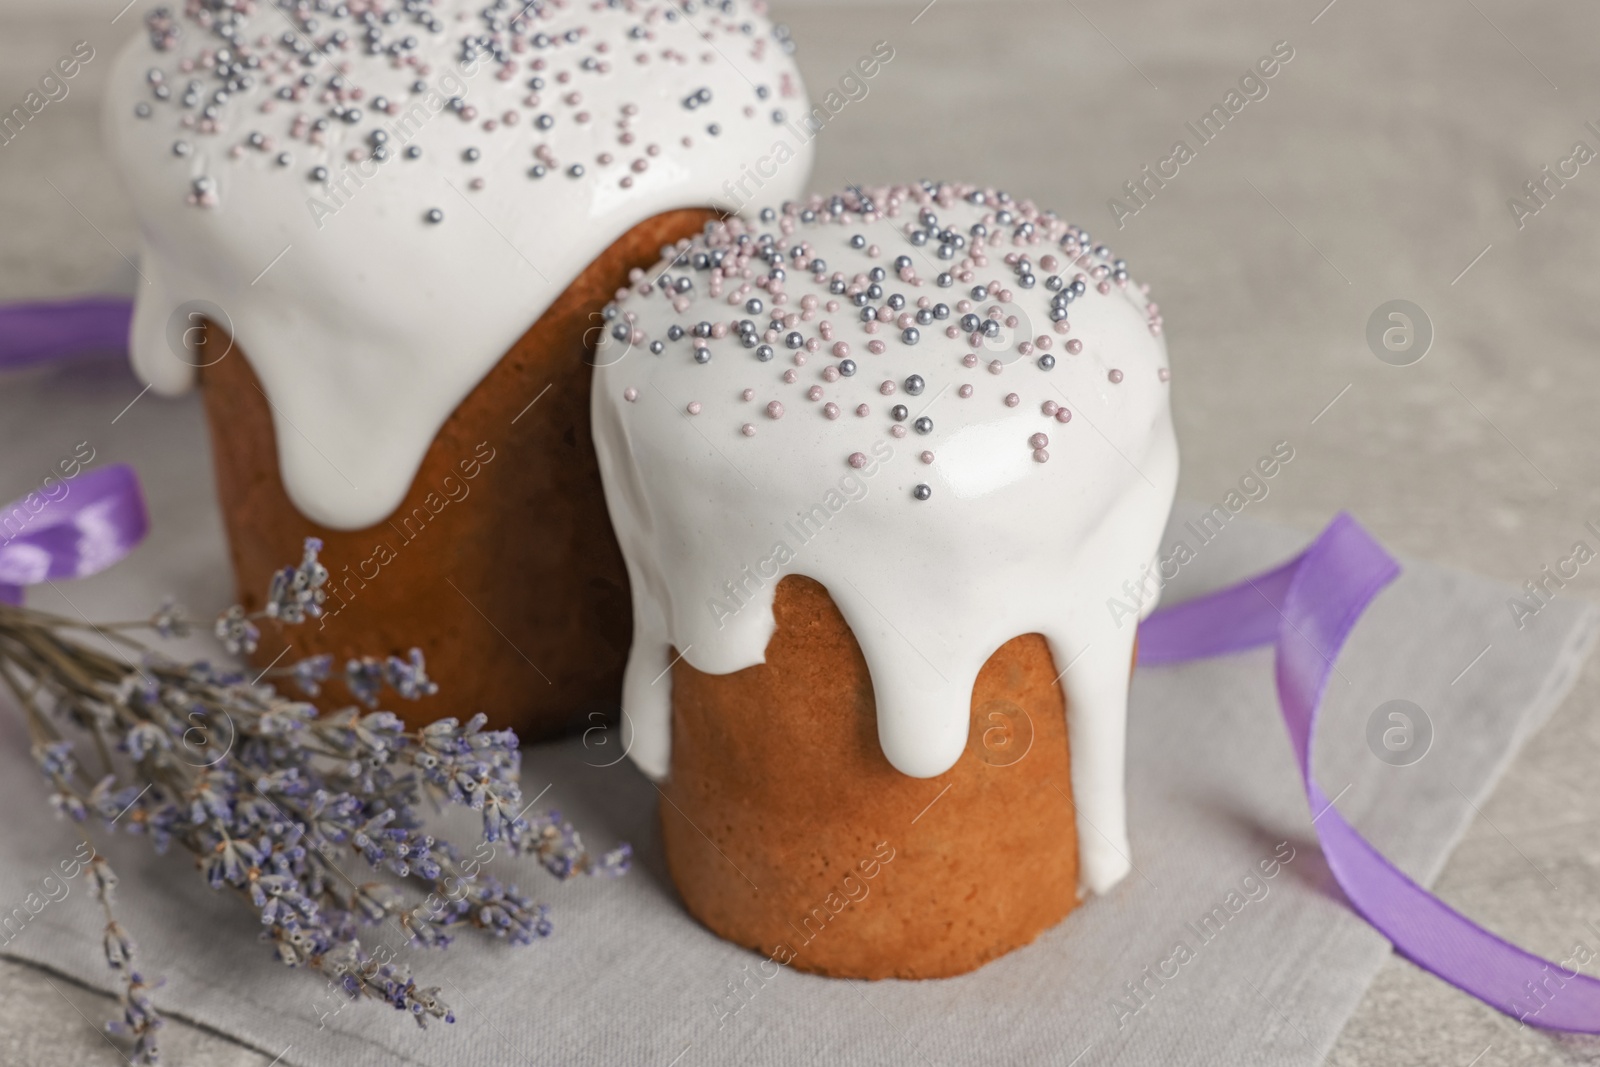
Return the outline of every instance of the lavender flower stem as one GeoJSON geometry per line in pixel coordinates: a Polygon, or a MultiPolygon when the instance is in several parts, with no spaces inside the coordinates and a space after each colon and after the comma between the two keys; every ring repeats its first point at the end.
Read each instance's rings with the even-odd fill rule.
{"type": "MultiPolygon", "coordinates": [[[[430,1019],[454,1020],[435,988],[420,988],[389,946],[364,947],[363,930],[392,925],[404,947],[443,947],[465,928],[522,945],[550,934],[547,910],[483,870],[499,849],[533,857],[555,877],[620,874],[629,863],[626,845],[600,858],[589,855],[575,831],[552,812],[526,816],[518,783],[519,755],[513,734],[486,730],[482,715],[413,729],[377,705],[384,690],[412,700],[436,692],[420,653],[349,661],[341,678],[359,704],[327,715],[277,689],[279,679],[314,695],[334,671],[330,657],[316,657],[257,675],[164,657],[134,635],[143,629],[165,638],[190,632],[183,610],[168,602],[145,622],[102,625],[0,604],[0,678],[22,709],[54,809],[82,827],[94,816],[107,828],[145,836],[159,853],[176,844],[191,855],[212,890],[228,889],[255,913],[262,935],[283,963],[319,972],[350,999],[382,1000],[425,1026],[430,1019]],[[419,809],[424,798],[437,810],[455,803],[481,812],[483,835],[469,863],[463,849],[428,832],[419,809]],[[78,762],[71,738],[80,731],[93,739],[101,773],[94,777],[78,762]],[[405,888],[428,893],[421,903],[406,903],[405,888]],[[106,647],[84,643],[91,630],[106,647]],[[351,877],[363,864],[371,881],[351,877]]],[[[295,625],[320,616],[328,573],[317,557],[320,543],[308,540],[302,562],[275,575],[262,612],[231,608],[213,628],[230,653],[254,652],[262,626],[295,625]]],[[[124,1017],[116,1024],[141,1062],[154,1062],[159,1016],[150,1002],[150,986],[133,969],[133,944],[114,918],[109,895],[116,878],[98,852],[92,862],[105,913],[107,962],[117,974],[124,1017]]]]}

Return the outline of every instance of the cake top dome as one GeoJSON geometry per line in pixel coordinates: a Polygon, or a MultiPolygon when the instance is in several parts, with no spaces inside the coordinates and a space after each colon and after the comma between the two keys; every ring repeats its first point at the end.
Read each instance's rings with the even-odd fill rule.
{"type": "Polygon", "coordinates": [[[112,157],[134,201],[144,237],[132,349],[136,368],[155,388],[174,393],[191,383],[196,368],[181,338],[197,313],[220,319],[247,353],[274,406],[282,469],[292,498],[311,518],[346,529],[377,522],[399,502],[438,426],[502,354],[600,252],[632,226],[666,209],[777,204],[803,187],[810,164],[809,133],[793,120],[807,110],[787,30],[768,21],[761,0],[471,0],[189,0],[149,14],[146,31],[117,59],[104,116],[112,157]],[[752,186],[747,164],[781,145],[785,165],[752,186]]]}
{"type": "MultiPolygon", "coordinates": [[[[760,663],[774,628],[772,600],[782,575],[805,574],[825,584],[856,636],[872,674],[883,752],[897,769],[933,777],[953,765],[966,746],[972,686],[987,657],[1013,636],[1036,631],[1047,637],[1069,695],[1076,802],[1104,815],[1108,836],[1121,828],[1121,727],[1136,620],[1112,608],[1153,561],[1176,486],[1177,454],[1169,407],[1168,363],[1158,310],[1121,260],[1082,229],[994,189],[928,184],[847,191],[716,225],[619,295],[595,358],[594,429],[611,512],[631,577],[636,633],[623,693],[633,757],[653,775],[667,772],[671,694],[660,678],[675,650],[696,669],[720,675],[760,663]]],[[[1082,843],[1091,885],[1115,879],[1116,855],[1100,856],[1087,828],[1082,843]]]]}

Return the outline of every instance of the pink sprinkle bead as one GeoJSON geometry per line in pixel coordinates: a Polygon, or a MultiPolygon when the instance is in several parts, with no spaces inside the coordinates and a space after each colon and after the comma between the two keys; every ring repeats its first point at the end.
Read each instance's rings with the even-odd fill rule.
{"type": "Polygon", "coordinates": [[[857,406],[855,412],[858,417],[867,417],[870,413],[870,407],[864,403],[857,406]]]}
{"type": "Polygon", "coordinates": [[[1035,433],[1029,439],[1030,447],[1037,450],[1046,448],[1049,443],[1048,436],[1043,433],[1035,433]]]}
{"type": "Polygon", "coordinates": [[[1047,400],[1042,403],[1041,408],[1042,413],[1047,417],[1053,416],[1060,407],[1054,400],[1047,400]]]}
{"type": "Polygon", "coordinates": [[[974,390],[972,385],[968,384],[964,384],[959,388],[958,393],[959,396],[964,399],[969,398],[973,395],[974,390]]]}
{"type": "Polygon", "coordinates": [[[824,394],[821,386],[814,385],[808,390],[807,394],[808,400],[815,401],[821,400],[824,394]]]}
{"type": "Polygon", "coordinates": [[[1009,393],[1004,399],[1005,406],[1014,408],[1020,404],[1020,396],[1015,393],[1009,393]]]}
{"type": "Polygon", "coordinates": [[[700,414],[702,410],[701,402],[696,401],[690,401],[687,406],[687,411],[691,416],[700,414]]]}
{"type": "Polygon", "coordinates": [[[1035,461],[1041,463],[1047,462],[1049,458],[1048,452],[1042,448],[1038,448],[1033,451],[1032,456],[1035,461]]]}
{"type": "Polygon", "coordinates": [[[629,387],[624,390],[623,396],[626,401],[631,403],[636,401],[638,397],[638,392],[636,388],[629,387]]]}
{"type": "Polygon", "coordinates": [[[770,402],[766,407],[766,412],[769,418],[776,420],[782,417],[784,413],[784,408],[781,402],[775,400],[770,402]]]}
{"type": "Polygon", "coordinates": [[[1065,424],[1071,421],[1072,416],[1070,410],[1065,407],[1061,407],[1056,412],[1054,416],[1057,422],[1065,424]]]}
{"type": "Polygon", "coordinates": [[[746,423],[741,427],[741,431],[745,437],[750,437],[755,435],[756,429],[753,424],[746,423]]]}
{"type": "Polygon", "coordinates": [[[838,419],[841,413],[838,405],[834,403],[830,402],[825,404],[823,410],[826,417],[831,420],[838,419]]]}
{"type": "Polygon", "coordinates": [[[862,469],[868,464],[868,458],[863,452],[854,452],[848,458],[848,462],[851,467],[857,469],[862,469]]]}
{"type": "Polygon", "coordinates": [[[1121,383],[1124,379],[1124,373],[1119,369],[1111,369],[1108,374],[1108,379],[1114,384],[1121,383]]]}

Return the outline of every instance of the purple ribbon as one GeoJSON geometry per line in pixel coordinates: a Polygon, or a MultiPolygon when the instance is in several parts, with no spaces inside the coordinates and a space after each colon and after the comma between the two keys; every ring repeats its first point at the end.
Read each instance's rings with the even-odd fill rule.
{"type": "Polygon", "coordinates": [[[91,297],[59,302],[0,306],[0,371],[89,354],[127,351],[133,303],[127,298],[91,297]]]}
{"type": "Polygon", "coordinates": [[[1297,757],[1318,840],[1333,875],[1354,909],[1411,961],[1485,1003],[1532,1026],[1562,1031],[1600,1034],[1600,982],[1521,950],[1472,922],[1407,877],[1342,818],[1312,777],[1312,744],[1318,714],[1335,659],[1367,605],[1400,572],[1397,562],[1350,516],[1342,513],[1293,561],[1232,587],[1155,613],[1140,629],[1140,661],[1145,664],[1178,663],[1271,644],[1275,648],[1276,680],[1283,717],[1297,757]]]}
{"type": "Polygon", "coordinates": [[[148,530],[148,519],[137,476],[131,466],[115,465],[56,481],[0,508],[0,602],[16,605],[22,602],[22,587],[47,581],[91,576],[119,561],[141,542],[148,530]]]}
{"type": "MultiPolygon", "coordinates": [[[[9,504],[0,505],[0,603],[21,604],[23,586],[59,579],[84,577],[105,569],[127,555],[146,536],[148,520],[138,480],[133,468],[119,465],[56,480],[9,504]]],[[[0,371],[97,353],[126,351],[133,304],[127,298],[91,297],[50,303],[0,305],[0,371]]]]}

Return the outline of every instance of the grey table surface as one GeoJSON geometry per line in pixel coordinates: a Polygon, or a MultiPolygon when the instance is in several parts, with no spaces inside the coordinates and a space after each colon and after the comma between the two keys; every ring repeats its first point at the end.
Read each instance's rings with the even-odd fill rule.
{"type": "MultiPolygon", "coordinates": [[[[1315,530],[1339,509],[1350,509],[1392,548],[1521,584],[1566,555],[1600,513],[1600,429],[1593,414],[1600,367],[1583,341],[1600,324],[1595,289],[1600,177],[1584,166],[1519,223],[1507,202],[1528,182],[1599,138],[1584,123],[1600,117],[1600,7],[1569,2],[1524,9],[1507,0],[1430,0],[1401,6],[1368,0],[1159,0],[1131,6],[1100,1],[949,0],[840,4],[775,2],[802,46],[799,63],[818,97],[879,40],[891,42],[895,59],[820,134],[815,188],[940,176],[994,183],[1044,204],[1110,238],[1161,302],[1173,351],[1184,499],[1219,500],[1276,441],[1292,441],[1298,456],[1250,514],[1315,530]],[[1164,157],[1257,60],[1285,40],[1295,55],[1220,134],[1139,207],[1122,188],[1164,157]],[[1402,368],[1379,361],[1366,340],[1369,317],[1394,298],[1423,307],[1434,334],[1426,358],[1402,368]],[[1107,201],[1120,195],[1135,212],[1116,219],[1107,201]]],[[[74,41],[90,40],[98,58],[15,142],[0,148],[0,300],[51,297],[121,286],[136,229],[98,144],[98,90],[114,47],[140,27],[145,0],[76,2],[58,10],[0,2],[0,102],[6,111],[74,41]]],[[[1560,959],[1600,916],[1600,795],[1591,772],[1600,754],[1600,666],[1591,665],[1553,721],[1528,744],[1434,887],[1445,900],[1531,950],[1560,959]]],[[[1600,1043],[1527,1031],[1395,958],[1374,984],[1326,1062],[1339,1066],[1402,1063],[1451,1067],[1600,1062],[1600,1043]]],[[[20,1067],[119,1061],[91,1023],[111,1014],[108,999],[0,960],[0,1061],[20,1067]]],[[[268,1059],[210,1033],[173,1022],[164,1041],[169,1063],[264,1067],[268,1059]]],[[[33,475],[0,461],[0,500],[25,492],[33,475]]],[[[1558,595],[1597,597],[1600,568],[1585,568],[1558,595]]],[[[1493,648],[1470,669],[1494,670],[1493,648]]]]}

